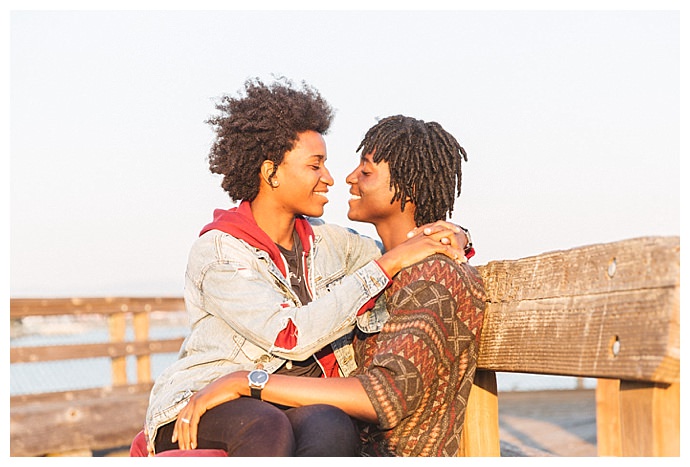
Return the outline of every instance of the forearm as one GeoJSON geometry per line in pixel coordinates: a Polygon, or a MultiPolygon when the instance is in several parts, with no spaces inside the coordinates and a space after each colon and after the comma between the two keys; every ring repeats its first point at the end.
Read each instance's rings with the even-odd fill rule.
{"type": "MultiPolygon", "coordinates": [[[[339,408],[352,417],[370,423],[378,423],[378,418],[373,406],[359,380],[353,377],[343,378],[322,378],[300,377],[276,374],[272,374],[262,391],[261,396],[263,400],[277,404],[295,407],[317,404],[328,404],[339,408]]],[[[250,396],[250,391],[246,379],[247,372],[237,372],[245,379],[240,390],[241,395],[250,396]]]]}
{"type": "Polygon", "coordinates": [[[320,283],[319,290],[330,287],[329,293],[322,293],[305,306],[295,306],[286,292],[275,286],[275,278],[262,270],[253,270],[248,266],[243,270],[236,264],[217,264],[206,273],[201,287],[190,285],[203,304],[203,310],[225,321],[235,331],[257,346],[279,357],[292,360],[304,360],[331,342],[352,330],[357,313],[363,305],[380,294],[389,283],[389,279],[379,266],[372,261],[354,273],[344,277],[336,284],[320,283]],[[297,330],[295,341],[289,345],[278,338],[282,334],[293,335],[288,326],[292,323],[297,330]]]}
{"type": "MultiPolygon", "coordinates": [[[[339,408],[352,417],[370,423],[379,423],[376,413],[363,387],[357,378],[322,378],[300,377],[272,374],[261,394],[263,400],[282,405],[296,407],[315,404],[328,404],[339,408]]],[[[199,422],[204,413],[223,403],[251,395],[246,371],[238,371],[224,376],[211,383],[193,395],[178,415],[173,433],[172,442],[178,442],[181,449],[194,449],[197,445],[197,432],[199,422]]]]}

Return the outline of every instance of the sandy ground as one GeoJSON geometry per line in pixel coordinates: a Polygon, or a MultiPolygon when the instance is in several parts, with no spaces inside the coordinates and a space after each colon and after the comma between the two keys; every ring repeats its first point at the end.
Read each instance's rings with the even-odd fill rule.
{"type": "Polygon", "coordinates": [[[547,456],[586,457],[597,456],[596,429],[596,403],[594,390],[565,390],[556,391],[503,392],[499,394],[499,424],[502,456],[547,456]]]}

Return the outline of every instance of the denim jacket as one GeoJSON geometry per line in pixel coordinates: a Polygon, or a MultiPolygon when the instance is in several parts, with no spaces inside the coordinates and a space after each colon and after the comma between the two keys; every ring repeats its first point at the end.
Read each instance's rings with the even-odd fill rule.
{"type": "Polygon", "coordinates": [[[350,230],[309,218],[314,234],[306,264],[313,299],[309,304],[302,306],[287,280],[266,252],[219,230],[211,230],[200,236],[191,248],[185,279],[184,299],[190,321],[191,331],[182,344],[177,360],[157,378],[151,392],[144,431],[151,451],[157,428],[175,419],[192,394],[218,378],[231,372],[261,367],[272,373],[288,360],[305,360],[331,342],[342,376],[346,376],[356,367],[350,334],[356,324],[364,332],[378,332],[388,318],[382,292],[389,283],[389,279],[375,261],[381,253],[377,243],[350,230]],[[276,335],[285,327],[288,320],[292,320],[297,330],[297,344],[289,349],[274,346],[276,335]],[[368,302],[379,295],[376,306],[358,317],[357,312],[368,302]]]}

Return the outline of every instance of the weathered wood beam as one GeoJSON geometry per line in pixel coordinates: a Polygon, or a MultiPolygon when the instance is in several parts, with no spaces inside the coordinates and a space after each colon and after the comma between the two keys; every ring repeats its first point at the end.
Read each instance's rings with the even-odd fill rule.
{"type": "Polygon", "coordinates": [[[96,297],[92,298],[11,298],[10,303],[10,319],[18,319],[30,316],[43,316],[93,314],[110,314],[124,312],[175,311],[185,311],[184,298],[178,297],[96,297]]]}
{"type": "Polygon", "coordinates": [[[655,237],[629,240],[548,253],[520,260],[492,262],[479,268],[486,285],[488,301],[480,349],[479,368],[496,371],[611,378],[668,383],[678,382],[680,377],[680,291],[680,249],[678,237],[655,237]]]}
{"type": "Polygon", "coordinates": [[[10,363],[25,363],[101,357],[120,357],[132,355],[149,355],[153,353],[175,353],[179,351],[183,338],[175,338],[171,339],[106,343],[78,344],[52,346],[10,347],[10,363]]]}
{"type": "Polygon", "coordinates": [[[12,406],[10,421],[10,456],[39,456],[70,451],[107,449],[116,446],[129,445],[136,434],[142,429],[144,417],[148,402],[148,397],[144,397],[141,393],[119,394],[99,399],[86,400],[80,399],[72,401],[12,406]]]}

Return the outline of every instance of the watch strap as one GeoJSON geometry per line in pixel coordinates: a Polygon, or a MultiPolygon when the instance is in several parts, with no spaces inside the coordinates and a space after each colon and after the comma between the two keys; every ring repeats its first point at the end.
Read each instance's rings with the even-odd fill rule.
{"type": "Polygon", "coordinates": [[[467,239],[467,243],[464,248],[464,253],[465,251],[466,256],[472,252],[473,255],[473,245],[469,229],[466,228],[461,226],[458,226],[464,233],[467,239]]]}

